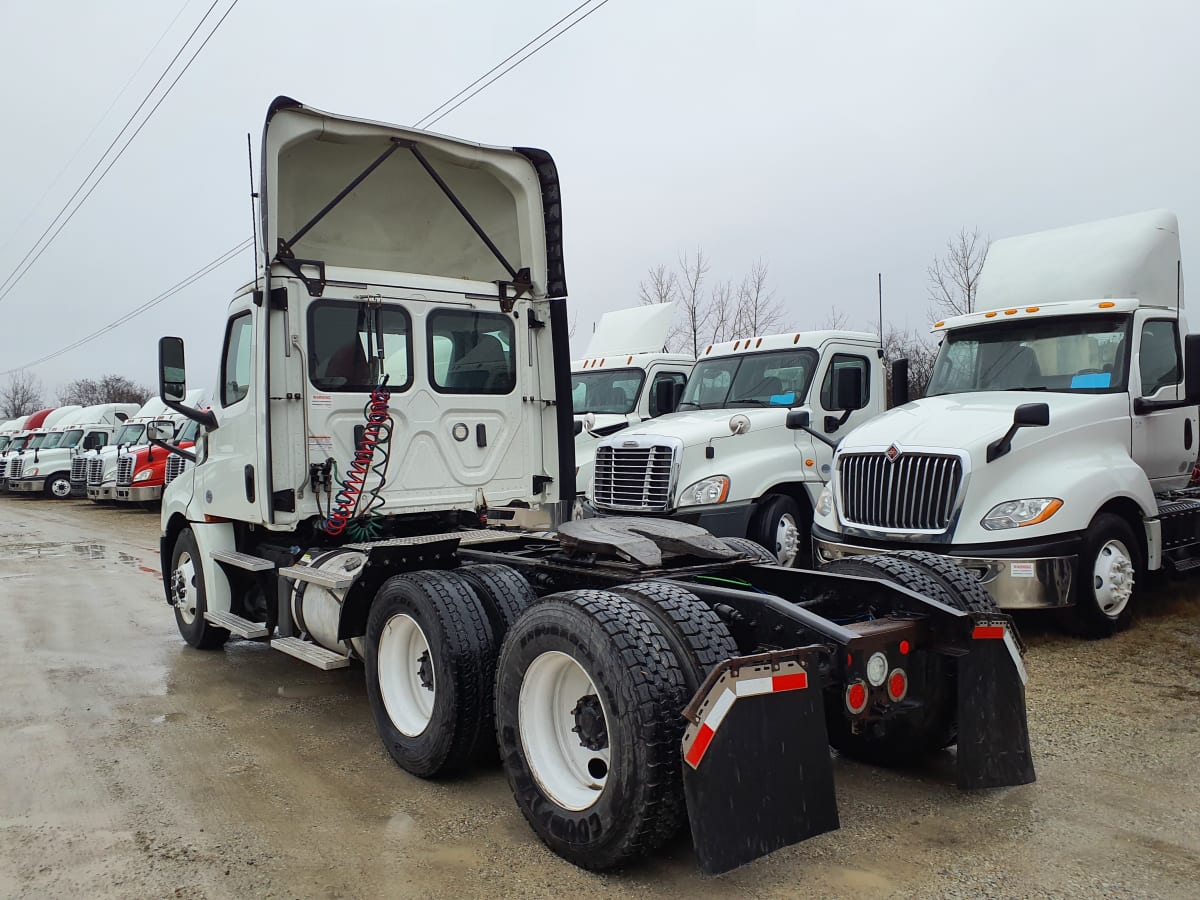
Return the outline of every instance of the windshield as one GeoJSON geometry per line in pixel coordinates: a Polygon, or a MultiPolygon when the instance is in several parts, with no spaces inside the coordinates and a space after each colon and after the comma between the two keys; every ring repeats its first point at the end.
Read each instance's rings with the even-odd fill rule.
{"type": "Polygon", "coordinates": [[[189,441],[194,442],[197,437],[200,424],[194,421],[189,421],[183,427],[181,431],[176,438],[176,442],[185,442],[189,441]]]}
{"type": "Polygon", "coordinates": [[[41,446],[41,449],[49,449],[59,447],[65,434],[61,432],[55,432],[47,435],[45,440],[41,446]]]}
{"type": "Polygon", "coordinates": [[[45,433],[41,433],[33,436],[26,445],[25,449],[37,449],[42,446],[49,435],[45,433]]]}
{"type": "Polygon", "coordinates": [[[142,435],[145,429],[145,424],[125,424],[117,436],[113,444],[133,444],[138,442],[142,435]]]}
{"type": "Polygon", "coordinates": [[[937,357],[928,390],[928,396],[981,391],[1036,391],[1098,393],[1125,391],[1128,368],[1128,331],[1131,318],[1125,315],[1089,315],[985,325],[948,332],[937,357]]]}
{"type": "Polygon", "coordinates": [[[765,406],[790,407],[803,402],[818,358],[817,352],[807,347],[782,351],[774,351],[706,360],[698,363],[689,379],[679,406],[679,410],[765,406]]]}
{"type": "Polygon", "coordinates": [[[644,370],[630,368],[572,374],[572,405],[574,413],[595,413],[628,414],[635,409],[645,376],[644,370]]]}
{"type": "Polygon", "coordinates": [[[6,436],[4,437],[0,437],[0,451],[3,451],[8,445],[11,439],[11,438],[6,436]]]}
{"type": "Polygon", "coordinates": [[[83,429],[73,429],[66,432],[63,437],[58,446],[63,447],[73,447],[78,444],[84,433],[83,429]]]}

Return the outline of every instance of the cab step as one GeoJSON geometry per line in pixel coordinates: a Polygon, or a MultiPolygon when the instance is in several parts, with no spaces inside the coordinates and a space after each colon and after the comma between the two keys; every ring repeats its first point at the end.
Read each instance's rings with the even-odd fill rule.
{"type": "Polygon", "coordinates": [[[274,648],[323,670],[331,670],[349,667],[350,659],[346,656],[334,652],[313,643],[294,637],[272,639],[271,646],[274,648]]]}
{"type": "Polygon", "coordinates": [[[1172,560],[1170,564],[1175,572],[1180,573],[1191,571],[1200,568],[1200,557],[1190,557],[1177,560],[1172,560]]]}
{"type": "Polygon", "coordinates": [[[205,619],[210,623],[246,639],[256,639],[266,637],[269,633],[264,623],[254,622],[232,613],[223,611],[205,611],[205,619]]]}
{"type": "Polygon", "coordinates": [[[220,564],[227,565],[247,571],[254,572],[269,571],[275,569],[276,564],[267,559],[236,551],[226,550],[214,550],[209,553],[211,558],[220,564]]]}
{"type": "Polygon", "coordinates": [[[281,577],[296,581],[302,581],[331,590],[342,590],[348,588],[355,580],[356,576],[320,570],[306,565],[295,565],[289,567],[281,568],[278,573],[281,577]]]}

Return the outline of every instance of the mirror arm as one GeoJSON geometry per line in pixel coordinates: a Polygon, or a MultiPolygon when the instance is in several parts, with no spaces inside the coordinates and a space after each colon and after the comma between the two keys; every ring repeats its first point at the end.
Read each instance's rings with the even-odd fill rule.
{"type": "Polygon", "coordinates": [[[214,413],[210,410],[199,410],[162,396],[163,402],[167,407],[191,420],[199,423],[209,431],[215,431],[219,426],[214,413]]]}
{"type": "Polygon", "coordinates": [[[1135,414],[1141,415],[1159,411],[1178,409],[1197,406],[1197,401],[1193,399],[1171,400],[1150,400],[1139,397],[1134,399],[1134,410],[1135,414]]]}
{"type": "Polygon", "coordinates": [[[191,451],[158,439],[150,438],[149,442],[152,446],[156,446],[170,453],[178,455],[193,463],[197,463],[197,457],[195,453],[191,451]]]}
{"type": "Polygon", "coordinates": [[[836,450],[839,442],[831,439],[809,426],[800,426],[800,430],[804,431],[813,437],[829,446],[831,448],[836,450]]]}

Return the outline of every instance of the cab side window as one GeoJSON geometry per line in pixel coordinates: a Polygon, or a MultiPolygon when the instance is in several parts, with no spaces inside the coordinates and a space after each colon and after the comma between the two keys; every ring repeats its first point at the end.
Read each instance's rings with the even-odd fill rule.
{"type": "Polygon", "coordinates": [[[1139,356],[1139,362],[1143,396],[1151,396],[1163,387],[1180,383],[1181,371],[1177,322],[1170,320],[1152,320],[1144,323],[1142,329],[1139,356]]]}
{"type": "Polygon", "coordinates": [[[86,450],[97,449],[106,445],[107,437],[104,432],[95,431],[87,434],[82,445],[82,449],[86,450]]]}
{"type": "Polygon", "coordinates": [[[844,409],[846,404],[839,395],[839,373],[845,370],[859,369],[862,389],[859,402],[853,409],[860,409],[866,406],[869,401],[869,362],[865,357],[842,354],[834,354],[822,383],[820,397],[821,407],[826,410],[844,409]]]}
{"type": "Polygon", "coordinates": [[[222,406],[228,407],[243,400],[249,392],[253,343],[253,322],[251,313],[248,311],[235,316],[229,321],[225,341],[222,368],[222,378],[220,394],[222,406]]]}
{"type": "Polygon", "coordinates": [[[660,372],[655,375],[650,386],[649,403],[649,414],[652,419],[675,410],[671,409],[660,409],[658,405],[658,395],[659,385],[664,382],[672,383],[676,403],[682,394],[687,378],[682,372],[660,372]]]}

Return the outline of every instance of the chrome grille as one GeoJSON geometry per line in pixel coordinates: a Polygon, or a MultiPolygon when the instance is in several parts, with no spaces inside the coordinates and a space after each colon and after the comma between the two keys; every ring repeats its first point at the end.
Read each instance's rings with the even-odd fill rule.
{"type": "Polygon", "coordinates": [[[666,511],[669,507],[673,487],[674,465],[673,448],[667,444],[633,448],[618,448],[602,445],[597,448],[594,465],[593,502],[599,508],[628,511],[655,512],[666,511]]]}
{"type": "Polygon", "coordinates": [[[99,486],[103,483],[104,460],[99,457],[93,457],[88,460],[87,471],[87,484],[93,486],[99,486]]]}
{"type": "Polygon", "coordinates": [[[72,459],[71,472],[71,480],[74,482],[86,482],[88,458],[80,456],[72,459]]]}
{"type": "Polygon", "coordinates": [[[134,457],[131,455],[124,455],[118,458],[117,464],[116,483],[120,486],[128,486],[132,484],[132,480],[134,467],[134,457]]]}
{"type": "Polygon", "coordinates": [[[16,480],[22,476],[24,465],[24,459],[20,457],[16,457],[11,460],[8,471],[7,478],[16,480]]]}
{"type": "Polygon", "coordinates": [[[868,527],[925,531],[946,531],[956,508],[963,475],[963,465],[958,456],[920,453],[904,453],[890,461],[884,453],[847,453],[839,459],[839,497],[842,515],[847,523],[868,527]]]}
{"type": "Polygon", "coordinates": [[[0,457],[0,479],[7,477],[7,473],[8,457],[0,457]]]}
{"type": "Polygon", "coordinates": [[[188,461],[183,457],[176,454],[171,454],[166,463],[165,470],[164,484],[168,484],[185,471],[188,461]]]}

